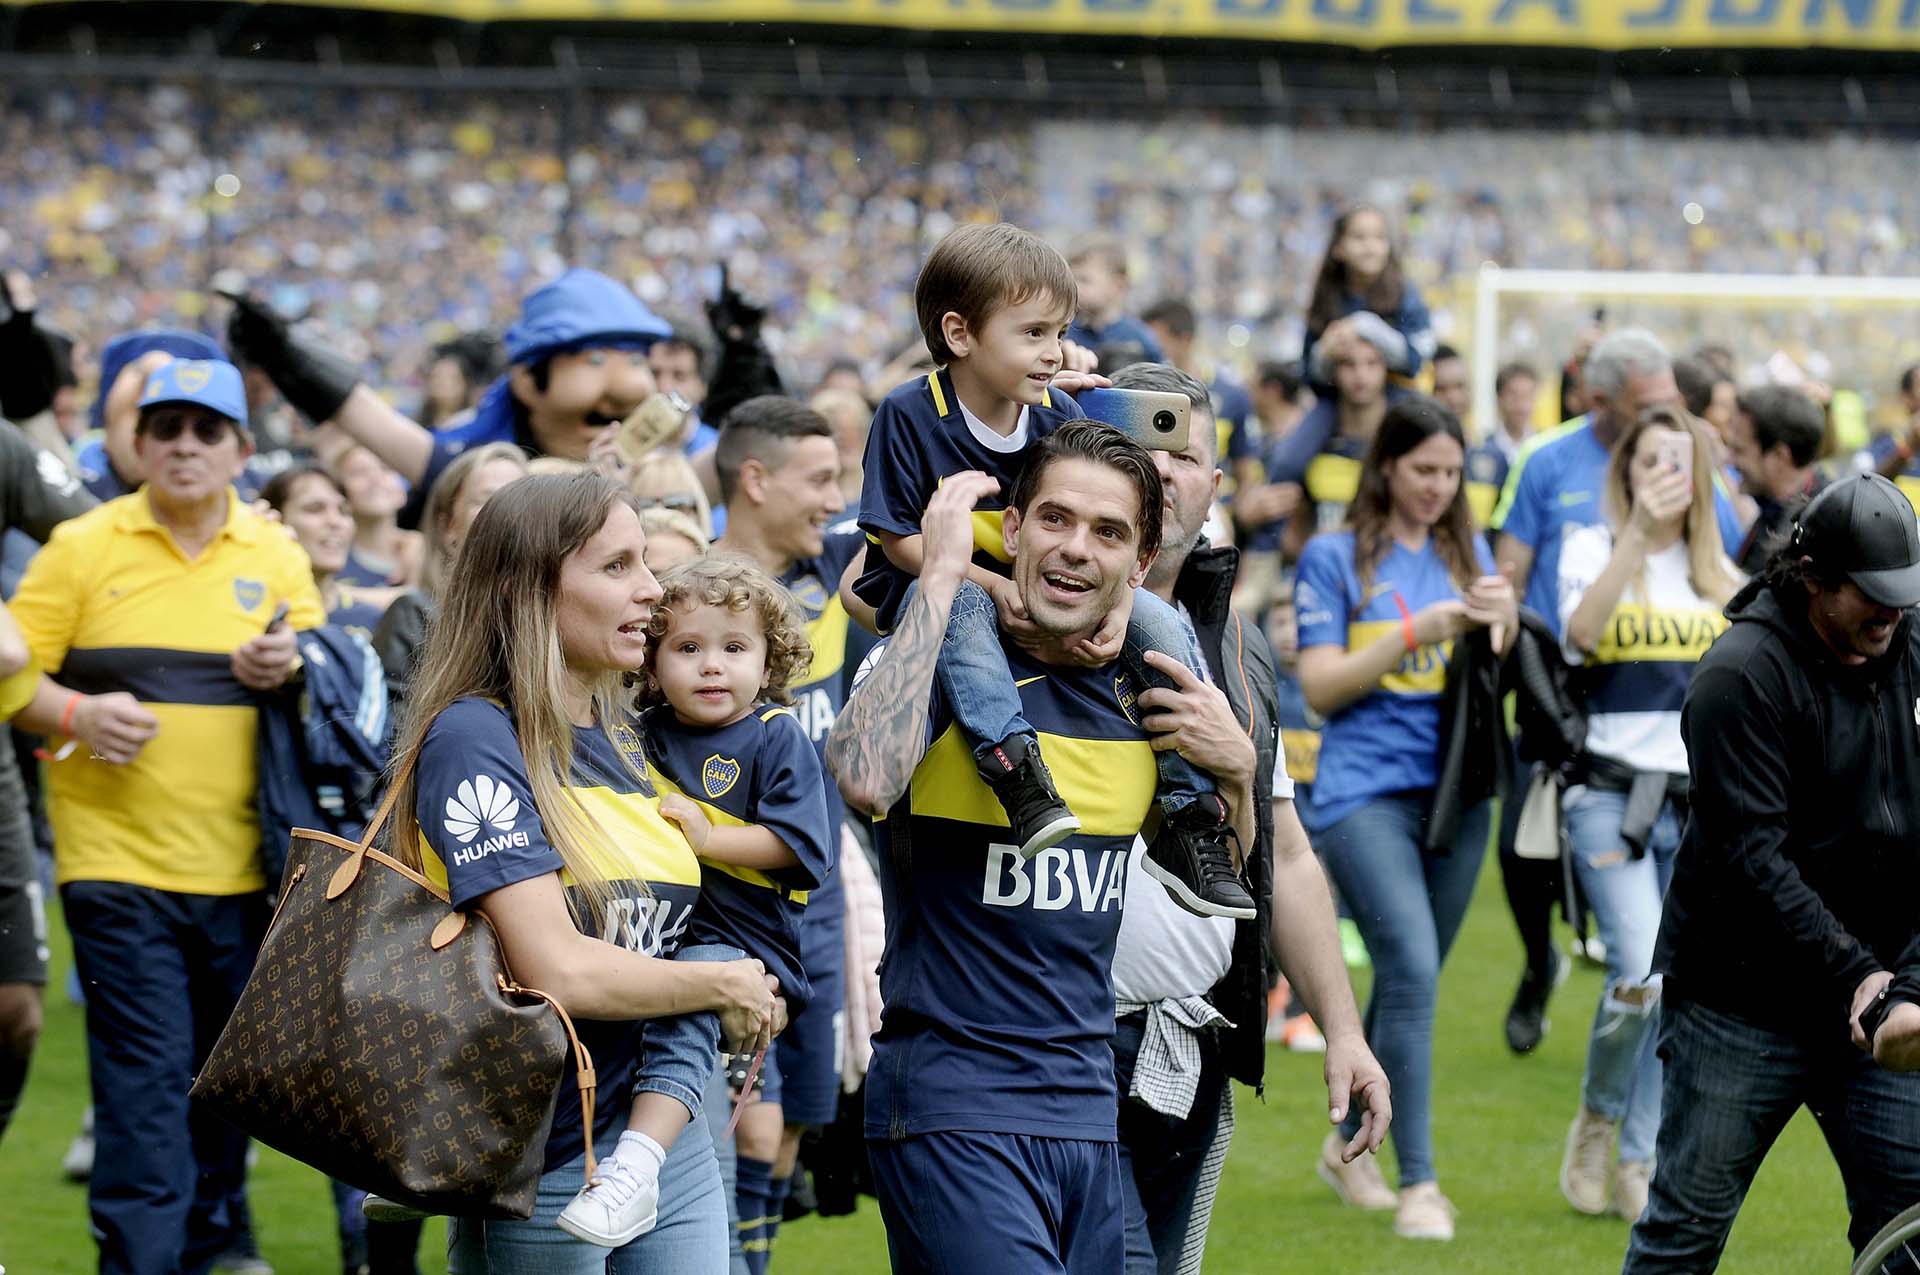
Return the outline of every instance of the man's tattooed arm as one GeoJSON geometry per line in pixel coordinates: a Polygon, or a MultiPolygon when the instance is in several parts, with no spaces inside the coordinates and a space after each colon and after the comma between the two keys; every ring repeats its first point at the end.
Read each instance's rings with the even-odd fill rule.
{"type": "Polygon", "coordinates": [[[826,761],[849,805],[871,816],[883,815],[903,794],[926,748],[930,693],[953,594],[951,589],[932,602],[925,587],[915,593],[876,665],[870,670],[838,716],[827,741],[826,761]]]}
{"type": "Polygon", "coordinates": [[[827,764],[848,804],[871,815],[884,814],[902,796],[927,746],[930,694],[951,606],[966,571],[973,549],[972,512],[976,503],[999,488],[996,480],[975,470],[946,478],[928,503],[921,525],[923,555],[919,586],[874,667],[861,680],[834,724],[827,743],[827,764]]]}

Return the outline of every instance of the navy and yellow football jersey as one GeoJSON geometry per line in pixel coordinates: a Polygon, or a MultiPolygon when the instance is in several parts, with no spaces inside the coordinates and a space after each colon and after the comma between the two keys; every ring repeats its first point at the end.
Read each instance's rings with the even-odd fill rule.
{"type": "Polygon", "coordinates": [[[1085,1140],[1114,1140],[1117,1107],[1110,1045],[1115,1016],[1111,966],[1120,921],[1129,850],[1152,806],[1156,784],[1155,756],[1136,718],[1134,688],[1117,664],[1097,669],[1042,664],[1008,642],[1009,665],[1060,792],[1083,822],[1082,831],[1027,861],[1011,843],[1005,812],[982,778],[937,686],[932,690],[928,748],[899,803],[875,827],[887,924],[880,980],[884,1008],[868,1078],[866,1136],[893,1139],[940,1131],[1002,1132],[1085,1140]]]}
{"type": "Polygon", "coordinates": [[[885,398],[875,412],[866,448],[859,525],[873,543],[854,591],[877,611],[882,632],[891,630],[912,577],[887,560],[878,543],[879,535],[916,536],[929,500],[945,477],[970,470],[983,471],[1001,482],[1000,491],[983,499],[974,514],[975,563],[986,569],[1007,575],[1008,561],[1001,530],[1002,516],[1030,447],[1065,422],[1081,416],[1076,402],[1061,390],[1047,389],[1043,403],[1025,408],[1013,435],[1001,436],[967,421],[949,375],[942,369],[898,387],[885,398]]]}
{"type": "Polygon", "coordinates": [[[715,827],[754,824],[774,832],[800,860],[792,867],[765,871],[700,859],[701,894],[691,921],[691,943],[727,943],[762,961],[780,982],[793,1014],[803,1007],[811,993],[799,950],[800,913],[809,894],[834,868],[836,835],[829,823],[820,761],[796,718],[786,709],[763,705],[734,723],[712,729],[680,723],[669,708],[657,707],[644,714],[642,732],[661,792],[677,790],[700,806],[715,827]]]}
{"type": "MultiPolygon", "coordinates": [[[[423,874],[448,890],[453,906],[463,909],[496,889],[557,872],[580,930],[615,945],[651,957],[672,957],[684,940],[700,886],[700,868],[682,832],[659,813],[656,786],[645,777],[639,740],[629,725],[615,728],[625,760],[600,729],[576,727],[568,793],[592,818],[607,840],[592,847],[594,868],[608,883],[601,916],[587,915],[588,899],[545,834],[513,723],[504,707],[481,698],[457,699],[432,722],[418,756],[414,814],[420,834],[423,874]]],[[[626,1093],[637,1068],[639,1035],[631,1023],[582,1018],[574,1026],[596,1066],[601,1095],[626,1093]]],[[[550,1169],[580,1153],[582,1112],[576,1089],[562,1085],[547,1145],[545,1167],[550,1169]]],[[[596,1134],[625,1119],[624,1103],[604,1102],[596,1115],[596,1134]]]]}

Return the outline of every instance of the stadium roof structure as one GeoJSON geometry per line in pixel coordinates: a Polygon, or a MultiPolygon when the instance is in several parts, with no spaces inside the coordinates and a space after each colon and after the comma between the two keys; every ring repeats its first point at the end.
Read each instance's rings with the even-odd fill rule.
{"type": "Polygon", "coordinates": [[[469,22],[432,14],[175,0],[162,4],[0,2],[0,81],[81,75],[134,79],[187,76],[214,80],[546,92],[569,88],[850,98],[1017,101],[1135,111],[1194,107],[1312,123],[1353,122],[1533,127],[1920,132],[1920,53],[1757,49],[1590,50],[1565,48],[1436,46],[1383,50],[1268,41],[901,30],[836,25],[513,21],[469,22]]]}

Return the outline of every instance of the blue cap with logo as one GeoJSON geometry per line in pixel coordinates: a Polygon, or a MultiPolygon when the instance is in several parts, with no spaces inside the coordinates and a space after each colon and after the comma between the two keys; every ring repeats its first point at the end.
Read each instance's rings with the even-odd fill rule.
{"type": "Polygon", "coordinates": [[[104,408],[108,394],[122,370],[130,363],[151,351],[162,351],[177,358],[223,360],[226,356],[221,347],[210,339],[197,333],[181,330],[143,330],[118,336],[108,342],[101,353],[100,388],[90,409],[91,428],[97,430],[105,427],[104,408]]]}
{"type": "Polygon", "coordinates": [[[509,363],[527,364],[552,355],[590,348],[626,348],[644,350],[671,333],[671,326],[654,313],[627,287],[600,272],[574,267],[527,296],[519,319],[505,332],[504,345],[509,363]]]}
{"type": "Polygon", "coordinates": [[[138,403],[141,409],[160,404],[187,403],[205,407],[229,419],[244,429],[248,419],[246,399],[241,374],[236,366],[223,360],[201,359],[176,359],[156,370],[149,378],[138,403]]]}

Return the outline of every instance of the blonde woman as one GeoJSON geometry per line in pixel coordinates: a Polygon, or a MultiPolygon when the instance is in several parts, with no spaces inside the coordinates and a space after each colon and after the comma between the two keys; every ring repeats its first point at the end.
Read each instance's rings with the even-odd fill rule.
{"type": "MultiPolygon", "coordinates": [[[[645,772],[639,723],[627,705],[622,679],[643,667],[658,583],[644,565],[645,539],[635,498],[606,477],[583,474],[519,479],[496,494],[473,523],[422,657],[405,735],[393,762],[399,809],[413,813],[396,831],[396,853],[447,887],[454,906],[484,914],[517,978],[550,994],[571,1014],[599,1073],[598,1112],[591,1135],[601,1156],[611,1154],[632,1099],[639,1038],[632,1020],[703,1011],[717,1012],[725,1041],[751,1041],[784,1025],[784,1008],[759,961],[671,961],[700,890],[700,866],[685,836],[664,816],[645,772]]],[[[538,1268],[554,1275],[724,1275],[728,1267],[728,1219],[706,1122],[689,1125],[662,1165],[656,1228],[614,1251],[560,1236],[554,1221],[581,1187],[582,1111],[571,1090],[558,1099],[535,1214],[527,1221],[450,1220],[449,1263],[456,1272],[538,1268]]]]}
{"type": "Polygon", "coordinates": [[[1645,1206],[1660,1108],[1661,1078],[1654,1037],[1661,988],[1651,969],[1663,898],[1686,813],[1687,761],[1679,714],[1694,665],[1728,624],[1722,612],[1742,581],[1725,552],[1715,510],[1712,453],[1703,424],[1679,410],[1662,406],[1648,409],[1624,431],[1612,451],[1603,499],[1606,521],[1568,533],[1558,562],[1558,597],[1566,658],[1580,668],[1574,679],[1588,715],[1586,748],[1563,804],[1573,864],[1606,948],[1607,979],[1591,1030],[1580,1111],[1569,1132],[1560,1175],[1561,1192],[1577,1211],[1635,1219],[1645,1206]]]}
{"type": "Polygon", "coordinates": [[[702,556],[708,551],[709,541],[691,517],[678,511],[661,507],[653,507],[642,511],[642,526],[647,538],[646,566],[658,576],[675,566],[702,556]]]}
{"type": "Polygon", "coordinates": [[[643,456],[625,477],[628,488],[640,501],[642,509],[663,508],[687,515],[710,540],[716,533],[713,513],[702,484],[691,464],[677,451],[658,449],[643,456]]]}

